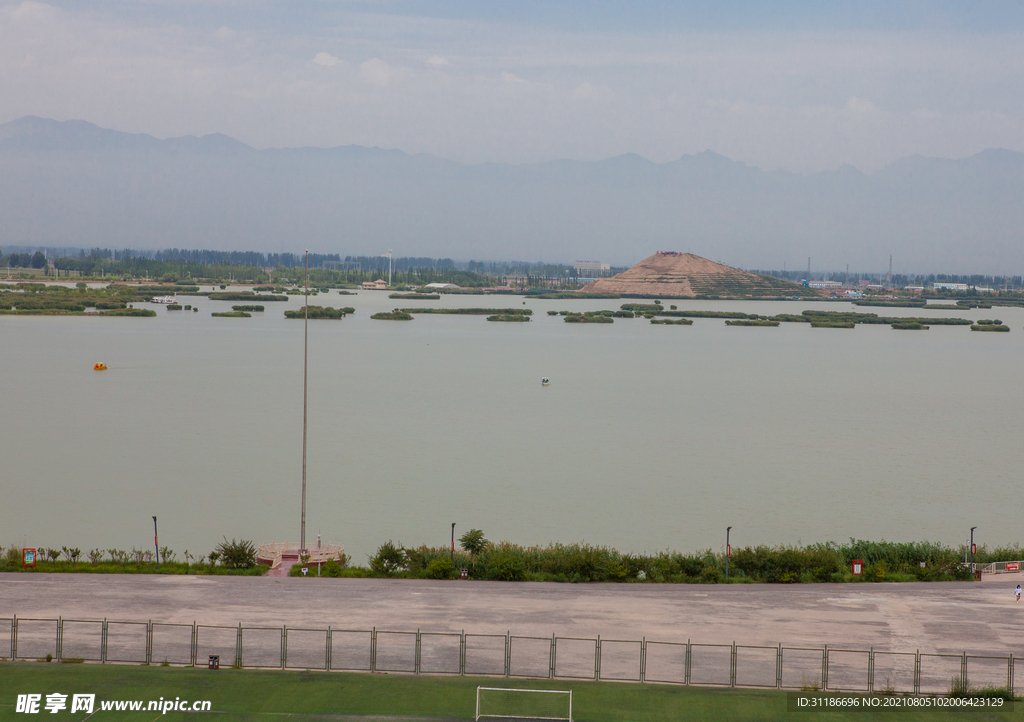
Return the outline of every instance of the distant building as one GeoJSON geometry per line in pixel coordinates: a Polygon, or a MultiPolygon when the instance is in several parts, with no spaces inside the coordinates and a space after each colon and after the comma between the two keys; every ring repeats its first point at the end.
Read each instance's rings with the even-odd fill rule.
{"type": "Polygon", "coordinates": [[[822,280],[814,281],[816,280],[804,280],[804,286],[812,288],[842,288],[843,286],[842,282],[822,280]]]}
{"type": "Polygon", "coordinates": [[[373,281],[364,281],[361,286],[361,290],[387,290],[387,282],[381,278],[373,281]]]}
{"type": "Polygon", "coordinates": [[[965,291],[969,290],[968,284],[958,283],[933,282],[933,289],[939,290],[965,291]]]}
{"type": "Polygon", "coordinates": [[[903,290],[912,292],[917,293],[922,293],[925,287],[917,286],[907,286],[903,290]]]}
{"type": "Polygon", "coordinates": [[[577,273],[577,274],[609,271],[611,267],[609,263],[603,263],[595,261],[575,261],[573,266],[577,273]]]}
{"type": "Polygon", "coordinates": [[[429,283],[431,284],[426,284],[425,288],[438,289],[445,289],[454,290],[462,288],[455,284],[449,283],[429,283]]]}

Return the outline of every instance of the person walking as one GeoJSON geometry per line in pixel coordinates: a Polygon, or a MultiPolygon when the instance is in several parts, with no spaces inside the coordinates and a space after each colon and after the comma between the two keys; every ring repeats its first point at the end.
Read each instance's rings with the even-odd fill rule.
{"type": "Polygon", "coordinates": [[[1017,603],[1019,603],[1021,598],[1022,589],[1020,584],[1019,583],[1016,587],[1015,592],[1015,598],[1017,603]]]}

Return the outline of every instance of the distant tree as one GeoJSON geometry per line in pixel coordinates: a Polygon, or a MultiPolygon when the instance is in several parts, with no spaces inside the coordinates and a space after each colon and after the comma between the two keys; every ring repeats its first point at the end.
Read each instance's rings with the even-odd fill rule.
{"type": "Polygon", "coordinates": [[[45,256],[41,251],[37,251],[32,257],[31,262],[31,267],[37,269],[42,268],[47,265],[47,260],[45,256]]]}
{"type": "Polygon", "coordinates": [[[484,536],[483,530],[475,529],[471,529],[460,537],[460,544],[462,549],[470,553],[474,567],[477,556],[488,546],[489,542],[484,536]]]}
{"type": "Polygon", "coordinates": [[[407,568],[408,560],[405,551],[401,544],[396,545],[389,539],[377,549],[377,553],[369,558],[371,570],[385,576],[390,576],[407,568]]]}

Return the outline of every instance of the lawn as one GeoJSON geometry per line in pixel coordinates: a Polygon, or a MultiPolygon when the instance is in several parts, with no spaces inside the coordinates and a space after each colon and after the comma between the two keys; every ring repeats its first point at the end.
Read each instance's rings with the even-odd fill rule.
{"type": "Polygon", "coordinates": [[[44,705],[47,694],[58,693],[70,695],[96,694],[96,711],[89,721],[117,720],[121,722],[209,719],[219,722],[264,721],[311,722],[315,715],[358,715],[420,717],[449,720],[474,718],[476,686],[573,689],[574,718],[586,722],[679,722],[711,720],[807,720],[999,720],[1024,718],[1023,710],[975,711],[930,709],[862,711],[787,711],[787,693],[773,690],[716,689],[628,683],[398,675],[295,671],[216,670],[115,665],[0,662],[0,720],[53,719],[80,722],[88,715],[65,710],[52,715],[41,709],[39,716],[15,713],[17,694],[41,694],[44,705]],[[180,697],[187,700],[211,700],[213,713],[99,711],[101,700],[166,700],[180,697]]]}

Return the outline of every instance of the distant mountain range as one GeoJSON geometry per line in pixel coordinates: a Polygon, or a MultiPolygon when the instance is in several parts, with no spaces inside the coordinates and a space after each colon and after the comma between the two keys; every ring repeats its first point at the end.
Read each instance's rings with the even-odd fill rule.
{"type": "Polygon", "coordinates": [[[357,146],[257,150],[222,134],[165,139],[104,129],[87,122],[25,117],[0,126],[0,247],[30,245],[132,248],[194,248],[374,254],[394,248],[396,255],[565,262],[587,259],[629,266],[657,250],[691,252],[741,268],[804,268],[810,255],[813,270],[883,271],[893,253],[895,271],[1016,274],[1024,273],[1024,153],[994,148],[960,160],[908,156],[869,176],[849,166],[810,175],[760,170],[707,151],[659,165],[633,154],[592,162],[566,160],[520,165],[489,163],[470,166],[429,155],[357,146]]]}

